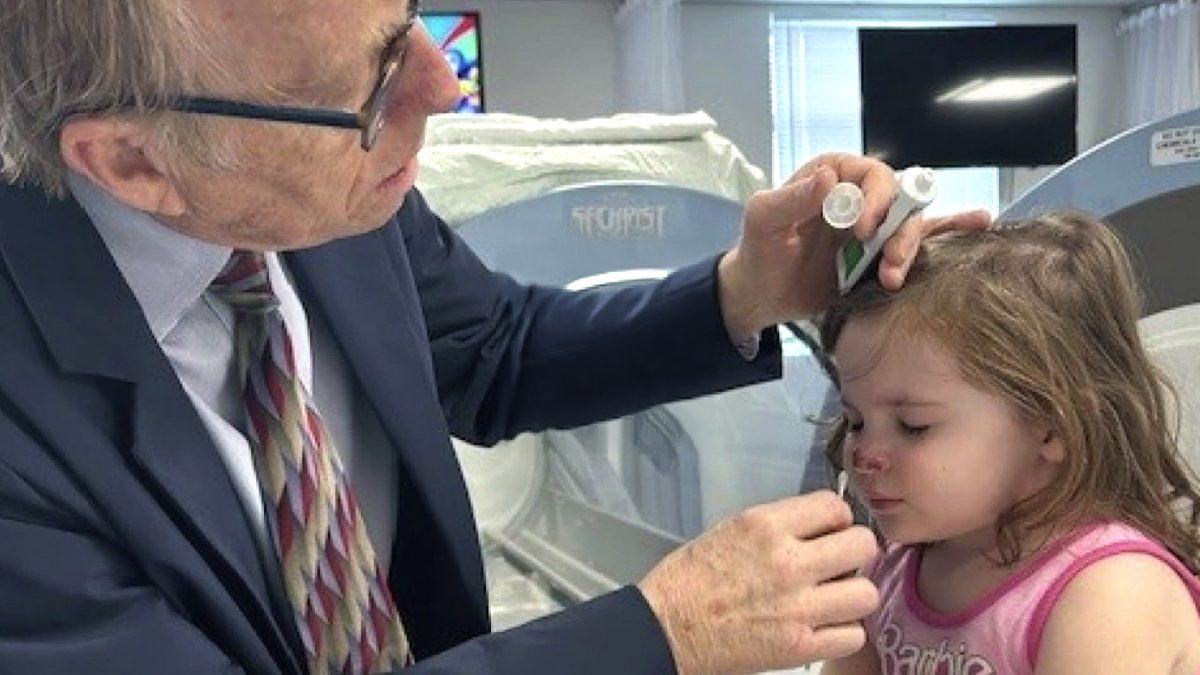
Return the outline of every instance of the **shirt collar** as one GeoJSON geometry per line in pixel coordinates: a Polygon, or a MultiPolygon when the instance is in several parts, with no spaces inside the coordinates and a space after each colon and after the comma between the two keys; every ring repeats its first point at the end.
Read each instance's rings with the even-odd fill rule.
{"type": "Polygon", "coordinates": [[[121,203],[99,186],[78,173],[70,172],[66,182],[71,193],[89,216],[142,309],[155,338],[161,342],[185,314],[202,296],[211,282],[223,268],[232,252],[230,247],[200,240],[181,233],[165,225],[148,214],[121,203]]]}

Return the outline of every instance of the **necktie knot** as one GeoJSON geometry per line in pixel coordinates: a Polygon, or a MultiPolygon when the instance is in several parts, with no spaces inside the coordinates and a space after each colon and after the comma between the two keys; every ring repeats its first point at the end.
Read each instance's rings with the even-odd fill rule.
{"type": "Polygon", "coordinates": [[[265,256],[262,252],[254,251],[240,250],[233,253],[222,270],[210,285],[210,290],[229,304],[235,311],[250,314],[265,314],[279,307],[279,302],[270,285],[265,256]]]}

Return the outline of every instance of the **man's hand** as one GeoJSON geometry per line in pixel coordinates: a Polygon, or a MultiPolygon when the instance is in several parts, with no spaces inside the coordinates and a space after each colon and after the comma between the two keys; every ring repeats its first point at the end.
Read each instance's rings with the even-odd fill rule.
{"type": "MultiPolygon", "coordinates": [[[[851,154],[830,154],[819,156],[799,169],[783,187],[754,194],[745,206],[742,237],[736,247],[723,257],[719,266],[720,302],[726,326],[733,340],[740,341],[778,322],[808,318],[823,311],[837,294],[835,256],[838,248],[852,235],[826,225],[821,214],[822,201],[836,182],[854,182],[862,188],[865,198],[862,215],[852,228],[853,236],[865,241],[885,217],[896,189],[894,170],[878,160],[851,154]]],[[[900,287],[923,238],[951,229],[985,229],[991,222],[989,213],[980,210],[938,218],[915,217],[904,223],[883,249],[878,275],[885,288],[900,287]]]]}
{"type": "Polygon", "coordinates": [[[680,675],[707,675],[749,673],[791,667],[853,653],[863,646],[866,634],[857,622],[878,605],[878,593],[872,584],[863,577],[838,578],[866,566],[878,552],[874,536],[865,528],[854,526],[849,506],[830,492],[824,491],[754,507],[722,523],[664,558],[638,586],[666,632],[680,675]]]}

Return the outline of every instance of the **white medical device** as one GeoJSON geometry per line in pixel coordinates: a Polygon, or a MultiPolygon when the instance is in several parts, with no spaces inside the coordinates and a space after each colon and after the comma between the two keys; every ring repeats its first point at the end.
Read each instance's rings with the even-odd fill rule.
{"type": "MultiPolygon", "coordinates": [[[[872,265],[885,243],[896,231],[902,223],[928,205],[936,196],[936,179],[933,171],[923,167],[910,167],[898,173],[898,186],[896,195],[885,218],[872,237],[865,242],[853,238],[840,248],[836,260],[839,290],[844,295],[849,291],[872,265]]],[[[854,223],[855,218],[848,221],[854,223]]]]}
{"type": "Polygon", "coordinates": [[[835,185],[827,195],[822,204],[822,213],[824,218],[829,225],[837,229],[845,229],[850,227],[860,218],[864,199],[863,193],[857,184],[847,182],[843,182],[835,185]]]}

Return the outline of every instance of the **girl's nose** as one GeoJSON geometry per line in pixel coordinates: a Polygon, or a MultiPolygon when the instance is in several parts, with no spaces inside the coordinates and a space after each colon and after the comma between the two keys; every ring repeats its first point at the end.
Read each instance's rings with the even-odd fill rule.
{"type": "Polygon", "coordinates": [[[877,450],[868,448],[861,444],[854,446],[851,452],[852,465],[855,471],[861,474],[872,474],[886,471],[890,467],[890,463],[885,453],[881,452],[877,450]]]}

